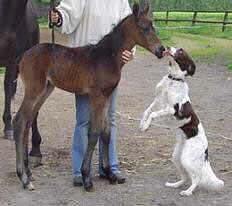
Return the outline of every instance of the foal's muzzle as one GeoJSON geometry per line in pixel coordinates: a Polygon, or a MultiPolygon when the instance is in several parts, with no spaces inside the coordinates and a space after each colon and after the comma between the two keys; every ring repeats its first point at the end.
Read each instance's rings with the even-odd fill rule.
{"type": "Polygon", "coordinates": [[[162,44],[160,47],[159,45],[155,51],[155,55],[160,59],[163,57],[163,53],[165,50],[165,48],[162,44]]]}

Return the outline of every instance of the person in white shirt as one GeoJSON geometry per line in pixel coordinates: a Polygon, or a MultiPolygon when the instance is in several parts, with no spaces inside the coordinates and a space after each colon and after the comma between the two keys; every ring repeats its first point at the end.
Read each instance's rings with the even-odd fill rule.
{"type": "MultiPolygon", "coordinates": [[[[60,32],[68,35],[68,42],[67,46],[73,47],[84,46],[88,44],[96,44],[118,24],[122,20],[131,13],[131,11],[128,0],[90,0],[92,1],[84,0],[63,0],[56,9],[50,12],[50,22],[58,27],[60,32]]],[[[87,146],[88,138],[89,108],[89,99],[88,95],[81,95],[75,94],[76,100],[76,122],[73,142],[72,151],[73,179],[74,186],[82,186],[81,168],[83,159],[87,146]]],[[[118,167],[118,161],[116,147],[116,124],[115,120],[117,96],[117,87],[111,95],[110,113],[111,135],[109,150],[109,157],[111,169],[117,176],[118,183],[125,183],[125,177],[120,174],[118,167]]],[[[106,178],[106,177],[102,169],[102,144],[100,139],[99,141],[99,174],[101,178],[106,178]]],[[[135,49],[132,51],[124,51],[122,58],[125,63],[133,59],[135,49]]]]}

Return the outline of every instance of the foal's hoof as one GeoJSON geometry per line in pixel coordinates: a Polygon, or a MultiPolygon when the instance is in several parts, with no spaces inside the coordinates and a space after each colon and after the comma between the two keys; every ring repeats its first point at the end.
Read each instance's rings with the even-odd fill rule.
{"type": "Polygon", "coordinates": [[[93,190],[93,185],[91,181],[87,182],[85,182],[84,185],[85,190],[88,192],[92,192],[93,190]]]}
{"type": "Polygon", "coordinates": [[[29,175],[31,176],[28,176],[29,181],[33,181],[31,182],[35,181],[35,179],[33,175],[29,175]]]}
{"type": "Polygon", "coordinates": [[[30,156],[29,154],[29,165],[32,169],[33,168],[43,165],[41,164],[42,158],[42,156],[30,156]]]}
{"type": "Polygon", "coordinates": [[[109,174],[107,179],[108,179],[110,184],[116,184],[118,179],[117,180],[117,176],[113,173],[109,174]]]}
{"type": "Polygon", "coordinates": [[[13,130],[7,130],[5,131],[4,132],[4,139],[13,140],[14,140],[13,134],[13,130]]]}
{"type": "Polygon", "coordinates": [[[26,184],[23,184],[24,189],[31,191],[36,189],[35,188],[34,185],[30,182],[26,184]]]}
{"type": "Polygon", "coordinates": [[[24,178],[22,178],[22,181],[23,187],[26,191],[27,190],[31,191],[35,189],[33,184],[32,183],[31,181],[30,183],[30,178],[28,178],[24,176],[24,178]]]}

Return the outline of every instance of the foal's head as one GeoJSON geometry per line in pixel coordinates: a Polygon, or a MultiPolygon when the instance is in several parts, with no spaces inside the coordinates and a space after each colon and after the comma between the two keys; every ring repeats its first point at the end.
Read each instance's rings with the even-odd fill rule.
{"type": "Polygon", "coordinates": [[[165,49],[158,38],[154,27],[153,26],[152,20],[147,17],[150,7],[148,6],[144,11],[140,11],[140,8],[138,4],[134,4],[133,9],[133,14],[134,18],[133,27],[134,27],[132,35],[133,35],[136,44],[137,44],[147,49],[154,54],[159,58],[163,58],[163,52],[165,49]]]}

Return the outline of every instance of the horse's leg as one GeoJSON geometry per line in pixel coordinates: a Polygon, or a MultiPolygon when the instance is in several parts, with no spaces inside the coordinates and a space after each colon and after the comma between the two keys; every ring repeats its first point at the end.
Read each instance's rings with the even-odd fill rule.
{"type": "Polygon", "coordinates": [[[38,113],[37,113],[35,118],[34,119],[31,128],[32,126],[32,148],[29,154],[29,159],[30,167],[36,167],[41,165],[42,155],[40,149],[41,140],[42,140],[41,136],[39,132],[37,123],[38,113]]]}
{"type": "MultiPolygon", "coordinates": [[[[30,167],[36,167],[41,165],[42,157],[41,151],[40,148],[41,141],[42,139],[38,129],[37,119],[38,117],[38,111],[33,121],[32,126],[32,149],[29,154],[29,159],[30,167]]],[[[40,101],[40,102],[37,103],[36,107],[39,109],[45,101],[49,96],[54,89],[54,86],[51,85],[50,82],[47,82],[46,92],[45,92],[40,101]]]]}
{"type": "Polygon", "coordinates": [[[105,109],[104,107],[103,114],[103,129],[100,137],[102,141],[102,146],[103,162],[103,166],[102,170],[111,184],[115,184],[117,182],[117,178],[116,176],[111,170],[109,162],[109,147],[111,135],[111,128],[109,116],[109,102],[108,100],[105,109]]]}
{"type": "Polygon", "coordinates": [[[86,191],[91,191],[91,190],[93,186],[90,174],[90,166],[93,152],[99,137],[102,131],[103,113],[103,111],[106,105],[106,98],[101,94],[96,94],[96,91],[94,96],[89,95],[90,105],[90,119],[88,135],[88,143],[86,151],[83,159],[81,171],[82,172],[83,184],[86,191]]]}
{"type": "Polygon", "coordinates": [[[43,81],[40,79],[38,83],[34,83],[30,88],[25,90],[25,96],[22,104],[15,118],[13,123],[14,129],[14,136],[16,147],[16,164],[17,172],[18,176],[22,183],[24,188],[33,189],[33,187],[31,183],[32,175],[28,166],[28,137],[29,129],[38,111],[46,99],[53,90],[54,87],[52,86],[48,90],[48,87],[44,86],[43,81]],[[38,88],[33,88],[36,87],[38,88]]]}
{"type": "Polygon", "coordinates": [[[22,183],[24,188],[33,189],[33,187],[30,182],[31,174],[30,170],[28,167],[28,135],[31,123],[33,119],[33,106],[37,100],[33,99],[29,99],[25,96],[24,100],[22,104],[13,121],[14,132],[14,136],[16,148],[16,167],[18,176],[22,183]]]}
{"type": "Polygon", "coordinates": [[[4,132],[4,138],[8,139],[13,140],[13,131],[11,122],[12,118],[11,113],[11,100],[14,96],[16,92],[16,88],[17,84],[15,80],[16,80],[18,73],[17,66],[13,65],[6,67],[6,70],[4,82],[5,100],[5,105],[3,117],[3,121],[5,125],[4,132]]]}

